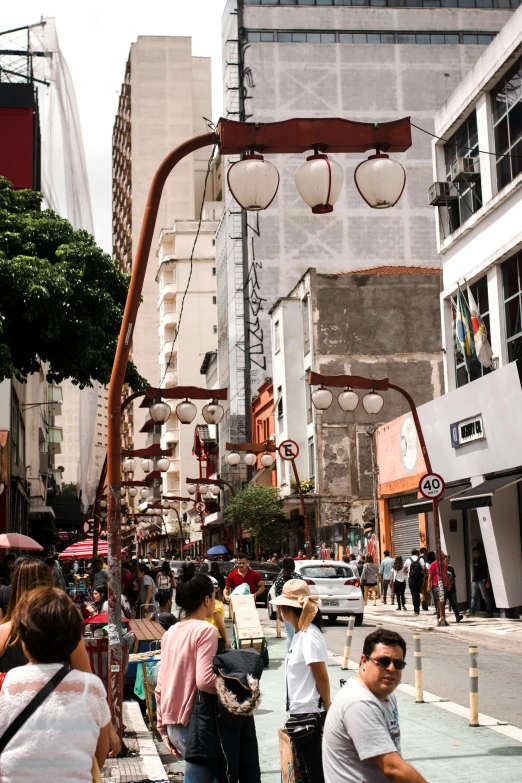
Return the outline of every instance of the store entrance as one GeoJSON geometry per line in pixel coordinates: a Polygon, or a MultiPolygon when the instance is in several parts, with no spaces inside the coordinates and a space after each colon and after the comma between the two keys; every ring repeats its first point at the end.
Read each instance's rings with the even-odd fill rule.
{"type": "MultiPolygon", "coordinates": [[[[472,552],[474,547],[478,547],[481,553],[484,554],[484,550],[483,539],[479,521],[478,514],[476,509],[463,510],[464,538],[466,573],[466,582],[468,601],[468,608],[471,603],[472,592],[473,556],[472,552]]],[[[481,595],[477,605],[477,611],[481,612],[486,611],[486,607],[481,595]]],[[[489,592],[494,606],[494,596],[490,586],[489,592]]]]}

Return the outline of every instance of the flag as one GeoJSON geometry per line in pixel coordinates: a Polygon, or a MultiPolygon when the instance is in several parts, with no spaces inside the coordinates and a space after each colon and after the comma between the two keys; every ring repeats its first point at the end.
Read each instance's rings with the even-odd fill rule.
{"type": "Polygon", "coordinates": [[[476,303],[468,285],[468,300],[474,340],[476,357],[481,364],[487,368],[491,367],[492,361],[492,350],[488,340],[487,330],[484,322],[480,314],[476,303]]]}
{"type": "Polygon", "coordinates": [[[477,359],[474,339],[472,321],[468,305],[459,285],[457,296],[456,321],[456,341],[458,350],[463,357],[466,369],[469,372],[473,362],[477,359]]]}

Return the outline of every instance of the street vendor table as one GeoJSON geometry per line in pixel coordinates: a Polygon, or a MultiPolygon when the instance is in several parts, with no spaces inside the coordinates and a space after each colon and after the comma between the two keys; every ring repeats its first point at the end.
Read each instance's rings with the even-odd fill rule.
{"type": "MultiPolygon", "coordinates": [[[[160,647],[160,641],[166,630],[157,622],[153,620],[138,620],[129,620],[129,629],[135,634],[135,640],[133,653],[138,653],[149,652],[160,647]]],[[[135,682],[138,663],[131,661],[127,667],[126,682],[135,682]]]]}

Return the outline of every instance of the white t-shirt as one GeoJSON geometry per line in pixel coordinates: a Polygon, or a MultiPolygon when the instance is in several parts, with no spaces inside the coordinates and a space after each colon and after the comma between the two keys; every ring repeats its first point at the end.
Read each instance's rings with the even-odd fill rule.
{"type": "Polygon", "coordinates": [[[354,676],[337,694],[327,715],[323,739],[323,764],[325,783],[386,783],[389,779],[381,771],[373,759],[377,756],[400,751],[400,733],[396,698],[392,693],[385,702],[380,700],[354,676]]]}
{"type": "MultiPolygon", "coordinates": [[[[92,783],[92,763],[100,731],[111,720],[104,686],[98,676],[73,669],[28,720],[6,747],[1,756],[0,783],[27,783],[32,780],[41,783],[55,783],[60,780],[69,783],[92,783]]],[[[7,673],[0,695],[0,736],[12,721],[61,667],[61,664],[36,664],[14,668],[7,673]]]]}
{"type": "Polygon", "coordinates": [[[309,713],[321,711],[320,703],[320,696],[312,669],[310,667],[310,663],[321,662],[328,663],[328,653],[325,638],[319,629],[314,625],[309,625],[306,631],[299,631],[294,635],[286,661],[286,677],[288,698],[290,706],[289,713],[309,713]]]}
{"type": "Polygon", "coordinates": [[[425,561],[423,558],[416,555],[412,555],[411,557],[407,558],[404,564],[404,566],[407,570],[407,574],[409,574],[410,567],[412,562],[419,560],[421,566],[425,567],[425,561]]]}
{"type": "Polygon", "coordinates": [[[404,582],[406,578],[404,573],[402,569],[398,570],[392,569],[391,573],[392,575],[392,580],[398,582],[404,582]]]}

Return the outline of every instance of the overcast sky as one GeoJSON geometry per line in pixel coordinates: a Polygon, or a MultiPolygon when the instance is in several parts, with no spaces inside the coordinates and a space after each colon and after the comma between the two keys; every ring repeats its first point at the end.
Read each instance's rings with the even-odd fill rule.
{"type": "Polygon", "coordinates": [[[79,106],[89,177],[97,241],[108,253],[112,250],[111,233],[111,149],[112,129],[118,102],[118,96],[131,43],[136,41],[139,35],[157,35],[192,36],[192,55],[212,57],[213,119],[219,118],[222,106],[221,83],[221,17],[226,0],[103,0],[92,0],[88,3],[80,3],[73,0],[23,0],[22,4],[3,2],[0,14],[0,31],[38,22],[41,16],[54,17],[61,48],[71,72],[79,106]]]}

